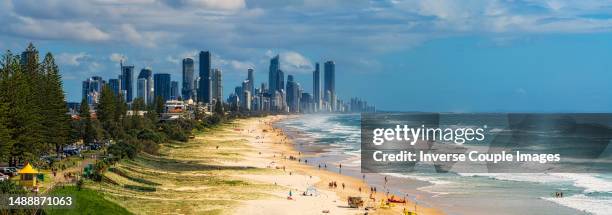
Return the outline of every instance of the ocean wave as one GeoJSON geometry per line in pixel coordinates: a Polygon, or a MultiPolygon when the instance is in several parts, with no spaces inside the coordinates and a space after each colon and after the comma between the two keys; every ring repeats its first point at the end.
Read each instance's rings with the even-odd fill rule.
{"type": "Polygon", "coordinates": [[[590,174],[580,173],[551,173],[554,175],[560,177],[566,178],[571,180],[574,182],[574,186],[584,188],[586,193],[601,192],[612,192],[612,182],[611,178],[606,179],[603,175],[590,174]]]}
{"type": "Polygon", "coordinates": [[[567,207],[576,209],[582,211],[598,215],[610,214],[610,211],[612,211],[612,198],[595,198],[587,196],[583,194],[568,196],[563,198],[547,197],[541,198],[567,207]]]}
{"type": "Polygon", "coordinates": [[[514,181],[523,182],[546,183],[550,183],[567,182],[571,181],[570,179],[549,174],[545,173],[457,173],[460,175],[466,177],[486,177],[497,180],[514,181]]]}

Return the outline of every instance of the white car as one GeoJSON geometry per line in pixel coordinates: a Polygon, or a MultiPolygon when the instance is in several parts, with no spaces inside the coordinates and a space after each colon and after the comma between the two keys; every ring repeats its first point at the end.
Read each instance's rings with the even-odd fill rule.
{"type": "Polygon", "coordinates": [[[0,181],[2,181],[9,180],[9,176],[5,175],[1,173],[0,174],[0,181]]]}

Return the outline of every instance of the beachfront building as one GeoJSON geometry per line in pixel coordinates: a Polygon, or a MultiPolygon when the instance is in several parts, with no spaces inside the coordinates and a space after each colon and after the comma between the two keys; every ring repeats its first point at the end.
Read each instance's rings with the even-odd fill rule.
{"type": "Polygon", "coordinates": [[[210,52],[206,51],[201,51],[199,54],[199,83],[198,87],[197,96],[198,97],[197,101],[204,104],[211,104],[212,100],[211,65],[211,56],[210,52]]]}
{"type": "Polygon", "coordinates": [[[216,68],[212,70],[212,97],[214,101],[222,102],[223,100],[223,91],[222,76],[222,72],[220,69],[216,68]]]}
{"type": "Polygon", "coordinates": [[[336,102],[335,81],[335,65],[334,61],[328,61],[324,63],[324,91],[325,95],[324,99],[328,104],[328,110],[334,112],[332,111],[336,111],[336,102]]]}
{"type": "Polygon", "coordinates": [[[186,100],[193,99],[193,95],[195,94],[194,79],[194,63],[193,59],[189,58],[185,58],[182,62],[182,89],[181,91],[183,100],[186,100]]]}
{"type": "Polygon", "coordinates": [[[142,98],[146,105],[147,104],[151,104],[153,100],[153,85],[152,70],[149,68],[143,68],[140,72],[137,79],[137,98],[142,98]]]}
{"type": "Polygon", "coordinates": [[[157,73],[159,74],[154,74],[154,91],[155,99],[160,98],[164,101],[166,101],[170,99],[171,86],[171,81],[170,74],[162,73],[157,73]]]}
{"type": "Polygon", "coordinates": [[[183,101],[173,100],[167,100],[164,106],[164,111],[161,115],[161,116],[160,120],[165,121],[169,121],[188,117],[188,106],[183,101]]]}
{"type": "Polygon", "coordinates": [[[131,102],[133,98],[133,80],[134,66],[131,66],[123,65],[123,62],[120,63],[121,71],[121,89],[125,92],[123,95],[126,102],[131,102]]]}
{"type": "Polygon", "coordinates": [[[318,112],[321,107],[321,95],[320,76],[320,67],[318,61],[315,65],[315,69],[313,72],[313,101],[315,106],[314,109],[315,112],[318,112]]]}

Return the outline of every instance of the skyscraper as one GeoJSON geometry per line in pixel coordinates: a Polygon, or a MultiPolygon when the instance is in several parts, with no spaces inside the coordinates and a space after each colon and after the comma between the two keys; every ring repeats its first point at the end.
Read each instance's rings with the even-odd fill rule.
{"type": "Polygon", "coordinates": [[[284,89],[285,89],[285,84],[284,73],[283,71],[279,69],[277,72],[277,79],[276,90],[278,91],[284,89]]]}
{"type": "Polygon", "coordinates": [[[152,70],[148,68],[143,68],[140,72],[137,78],[137,97],[141,98],[144,100],[145,104],[149,104],[153,102],[153,85],[152,70]]]}
{"type": "Polygon", "coordinates": [[[206,51],[207,52],[201,51],[199,54],[199,78],[200,78],[198,90],[198,102],[207,103],[211,103],[212,92],[211,77],[211,57],[210,52],[206,51]]]}
{"type": "Polygon", "coordinates": [[[97,104],[101,93],[102,89],[106,83],[105,82],[101,77],[97,76],[91,76],[93,77],[89,78],[82,82],[82,93],[83,99],[87,100],[88,104],[93,105],[97,104]]]}
{"type": "Polygon", "coordinates": [[[121,91],[120,79],[109,79],[108,83],[110,88],[115,94],[116,95],[118,95],[121,91]]]}
{"type": "Polygon", "coordinates": [[[179,86],[178,81],[171,81],[171,82],[170,99],[177,100],[179,97],[179,86]]]}
{"type": "Polygon", "coordinates": [[[320,89],[321,91],[320,80],[320,67],[318,61],[315,65],[315,70],[313,73],[313,97],[315,108],[314,106],[315,111],[318,111],[321,107],[321,94],[320,89]]]}
{"type": "Polygon", "coordinates": [[[222,76],[222,72],[220,69],[216,68],[212,70],[212,96],[213,100],[214,99],[218,102],[222,102],[223,100],[223,93],[222,76]]]}
{"type": "Polygon", "coordinates": [[[269,79],[268,84],[269,84],[268,88],[270,93],[273,94],[275,93],[273,92],[279,89],[278,85],[278,80],[279,60],[279,55],[277,55],[270,60],[269,73],[269,79]]]}
{"type": "Polygon", "coordinates": [[[160,98],[161,96],[161,98],[164,102],[170,99],[171,87],[171,81],[170,74],[160,73],[156,74],[154,74],[154,91],[155,99],[160,98]]]}
{"type": "Polygon", "coordinates": [[[335,63],[332,61],[327,61],[324,65],[324,89],[325,101],[330,105],[331,111],[335,111],[336,105],[335,79],[335,63]]]}
{"type": "Polygon", "coordinates": [[[254,74],[254,70],[251,68],[248,69],[248,74],[247,79],[249,82],[249,86],[250,88],[248,89],[251,93],[252,96],[255,92],[255,85],[254,74]]]}
{"type": "Polygon", "coordinates": [[[125,95],[123,95],[126,101],[127,102],[131,102],[133,98],[133,80],[134,66],[124,66],[122,62],[121,65],[121,88],[124,92],[125,90],[125,95]]]}
{"type": "Polygon", "coordinates": [[[194,63],[193,59],[189,58],[185,58],[182,62],[182,73],[183,77],[182,82],[182,96],[183,100],[186,100],[193,99],[193,97],[195,89],[193,84],[194,82],[194,63]]]}
{"type": "Polygon", "coordinates": [[[288,75],[287,78],[286,95],[286,99],[288,107],[290,112],[294,112],[295,113],[299,112],[299,108],[300,102],[299,98],[300,96],[300,87],[298,83],[294,81],[293,75],[288,75]]]}

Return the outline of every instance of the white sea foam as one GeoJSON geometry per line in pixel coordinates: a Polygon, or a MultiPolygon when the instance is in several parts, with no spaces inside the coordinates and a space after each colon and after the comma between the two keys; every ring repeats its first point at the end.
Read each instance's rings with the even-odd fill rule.
{"type": "Polygon", "coordinates": [[[608,197],[600,198],[595,198],[587,196],[583,194],[571,196],[560,198],[550,197],[542,198],[542,199],[554,202],[558,204],[562,205],[582,211],[598,215],[610,214],[612,210],[612,198],[606,198],[608,197]]]}
{"type": "Polygon", "coordinates": [[[612,192],[612,181],[604,179],[603,177],[599,175],[580,173],[553,173],[553,175],[565,178],[570,179],[574,182],[574,186],[584,188],[586,193],[597,192],[612,192]]]}
{"type": "Polygon", "coordinates": [[[467,177],[481,176],[482,177],[489,177],[493,179],[500,180],[512,181],[527,182],[544,183],[548,183],[567,182],[572,180],[570,179],[554,175],[543,173],[458,173],[459,175],[467,177]]]}

